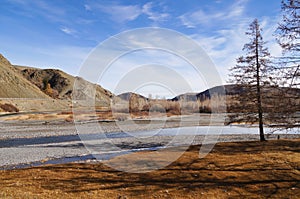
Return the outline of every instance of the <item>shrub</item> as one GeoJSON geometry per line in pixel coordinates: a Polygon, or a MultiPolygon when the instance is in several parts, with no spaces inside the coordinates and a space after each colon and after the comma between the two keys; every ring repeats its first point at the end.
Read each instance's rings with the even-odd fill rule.
{"type": "Polygon", "coordinates": [[[158,112],[162,113],[166,112],[166,111],[163,105],[159,104],[152,104],[149,111],[154,112],[158,112]]]}
{"type": "Polygon", "coordinates": [[[0,107],[3,111],[8,112],[19,112],[19,109],[13,105],[12,104],[4,103],[6,104],[1,104],[0,107]]]}
{"type": "Polygon", "coordinates": [[[207,106],[203,106],[199,108],[199,112],[202,113],[212,113],[211,108],[207,106]]]}
{"type": "Polygon", "coordinates": [[[57,90],[51,88],[51,84],[49,83],[47,83],[46,88],[45,87],[44,92],[48,95],[53,98],[58,98],[59,94],[57,90]]]}

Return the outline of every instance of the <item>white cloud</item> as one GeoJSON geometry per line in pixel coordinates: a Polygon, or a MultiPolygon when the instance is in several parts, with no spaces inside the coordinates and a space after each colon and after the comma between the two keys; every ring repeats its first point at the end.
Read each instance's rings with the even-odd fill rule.
{"type": "Polygon", "coordinates": [[[60,28],[60,30],[66,34],[74,36],[76,32],[76,31],[70,28],[64,27],[60,28]]]}
{"type": "Polygon", "coordinates": [[[263,31],[263,38],[267,43],[266,45],[269,49],[269,51],[273,57],[278,57],[282,55],[282,49],[279,44],[278,44],[274,35],[274,33],[276,30],[278,26],[278,22],[280,18],[279,16],[274,18],[264,17],[260,22],[260,24],[263,31]]]}
{"type": "Polygon", "coordinates": [[[9,3],[19,4],[21,6],[22,10],[12,10],[12,11],[25,16],[33,18],[37,15],[47,19],[51,21],[58,22],[65,22],[66,10],[63,8],[51,3],[51,1],[40,0],[30,1],[14,0],[9,3]]]}
{"type": "MultiPolygon", "coordinates": [[[[204,89],[205,85],[201,78],[201,76],[194,71],[192,66],[186,63],[180,58],[166,52],[146,50],[147,51],[136,52],[125,57],[122,57],[112,64],[105,72],[101,78],[99,83],[117,94],[128,92],[134,92],[139,89],[146,87],[155,91],[155,86],[160,85],[173,93],[172,97],[185,92],[198,92],[204,89]],[[139,60],[135,58],[139,56],[139,60]],[[168,61],[172,60],[172,64],[168,61]],[[155,62],[151,61],[155,59],[155,62]]],[[[157,91],[150,94],[166,95],[166,93],[161,93],[161,91],[157,91]]],[[[150,93],[142,93],[146,96],[150,93]]]]}
{"type": "Polygon", "coordinates": [[[198,10],[198,11],[191,13],[189,13],[179,16],[180,21],[181,19],[182,24],[188,28],[196,28],[196,26],[200,24],[205,25],[203,24],[211,23],[212,16],[209,16],[201,10],[198,10]]]}
{"type": "MultiPolygon", "coordinates": [[[[88,60],[85,64],[87,67],[84,71],[84,78],[93,81],[101,80],[99,83],[113,92],[125,92],[130,91],[128,85],[121,83],[126,86],[120,91],[115,90],[116,87],[124,77],[132,77],[127,79],[131,88],[140,87],[138,81],[147,80],[167,82],[165,85],[170,87],[180,85],[180,81],[190,85],[190,89],[178,87],[177,94],[190,91],[198,92],[213,86],[219,85],[222,83],[216,75],[216,70],[196,43],[192,42],[189,38],[175,32],[169,32],[164,29],[145,29],[138,29],[132,32],[126,32],[123,34],[115,36],[111,38],[112,42],[104,43],[102,47],[95,49],[88,60]],[[138,70],[139,67],[145,65],[158,65],[162,67],[154,67],[153,70],[138,70]],[[171,71],[179,74],[182,80],[179,81],[177,77],[171,75],[171,71]],[[166,66],[170,72],[166,70],[166,66]],[[136,70],[140,73],[135,73],[136,70]]],[[[160,93],[151,93],[161,95],[160,93]]]]}
{"type": "Polygon", "coordinates": [[[182,15],[178,17],[180,20],[183,26],[187,27],[188,28],[196,28],[196,24],[194,23],[190,20],[188,18],[186,15],[187,14],[183,15],[182,15]]]}
{"type": "Polygon", "coordinates": [[[149,18],[147,19],[157,22],[163,21],[170,16],[169,15],[168,13],[162,12],[163,13],[153,11],[153,2],[149,2],[147,3],[143,5],[119,5],[113,4],[113,3],[109,5],[97,4],[98,3],[88,4],[84,5],[84,6],[87,11],[91,11],[94,9],[99,10],[109,15],[110,15],[111,19],[116,22],[118,23],[122,23],[135,20],[136,19],[141,15],[145,15],[149,18]]]}
{"type": "Polygon", "coordinates": [[[153,3],[151,2],[144,4],[142,8],[142,12],[147,15],[148,15],[148,18],[153,21],[156,22],[162,21],[167,20],[165,19],[169,17],[169,14],[168,13],[164,13],[154,12],[152,11],[153,5],[153,3]]]}
{"type": "Polygon", "coordinates": [[[110,15],[111,19],[116,22],[121,23],[134,20],[142,13],[142,9],[140,6],[136,5],[106,5],[94,3],[92,4],[88,4],[84,5],[85,9],[88,11],[99,10],[109,15],[110,15]]]}
{"type": "Polygon", "coordinates": [[[134,20],[141,14],[141,10],[139,6],[134,5],[133,7],[132,5],[126,6],[121,6],[117,5],[119,6],[106,7],[102,10],[109,14],[111,14],[113,20],[119,22],[130,21],[134,20]]]}
{"type": "Polygon", "coordinates": [[[240,16],[242,15],[245,9],[245,4],[246,4],[248,0],[239,0],[237,1],[230,7],[229,12],[224,15],[225,19],[227,19],[240,16]]]}
{"type": "Polygon", "coordinates": [[[223,11],[206,11],[203,9],[198,9],[197,11],[193,12],[189,12],[182,15],[178,17],[181,21],[182,25],[186,26],[188,28],[195,28],[199,25],[211,26],[212,25],[218,24],[218,22],[222,22],[227,21],[228,24],[228,20],[237,19],[237,17],[242,16],[243,13],[245,8],[245,5],[248,0],[238,0],[232,5],[223,11]]]}
{"type": "MultiPolygon", "coordinates": [[[[229,68],[233,67],[236,63],[237,58],[245,52],[242,51],[243,45],[250,41],[249,40],[245,33],[253,19],[248,19],[244,18],[246,19],[241,19],[240,23],[237,23],[233,26],[229,26],[228,28],[220,30],[213,36],[208,36],[197,34],[190,36],[194,39],[199,42],[200,46],[206,51],[215,64],[225,84],[228,79],[229,68]]],[[[268,47],[270,52],[272,56],[279,56],[281,53],[281,49],[273,36],[274,31],[277,26],[276,20],[268,18],[264,18],[260,23],[263,30],[263,39],[267,42],[266,47],[268,47]]]]}
{"type": "Polygon", "coordinates": [[[49,1],[37,0],[32,4],[35,4],[41,11],[51,14],[51,15],[59,17],[59,16],[63,16],[65,14],[65,10],[62,8],[57,6],[51,5],[47,2],[49,1]]]}

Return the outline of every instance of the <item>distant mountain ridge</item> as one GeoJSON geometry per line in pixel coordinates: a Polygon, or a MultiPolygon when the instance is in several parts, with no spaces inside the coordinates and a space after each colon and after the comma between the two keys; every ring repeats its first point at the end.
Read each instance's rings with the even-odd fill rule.
{"type": "MultiPolygon", "coordinates": [[[[124,106],[130,102],[129,105],[132,109],[141,110],[148,110],[150,104],[160,103],[167,107],[167,102],[173,101],[174,103],[179,101],[188,102],[192,102],[204,109],[211,106],[210,102],[216,100],[214,101],[226,100],[226,97],[230,102],[230,96],[239,94],[243,92],[247,92],[247,89],[236,85],[231,85],[217,86],[198,93],[187,93],[179,95],[171,99],[166,100],[150,99],[139,94],[131,92],[124,93],[116,95],[105,89],[99,85],[87,81],[80,77],[75,77],[57,69],[41,69],[30,67],[12,65],[4,56],[0,54],[0,105],[4,103],[2,99],[43,99],[51,101],[51,104],[47,102],[47,104],[40,102],[40,107],[46,107],[47,110],[53,108],[59,108],[64,107],[69,108],[72,104],[71,100],[73,95],[76,95],[75,99],[83,99],[87,96],[95,97],[95,106],[102,107],[111,108],[111,103],[114,103],[120,106],[124,106]],[[76,82],[80,88],[74,93],[74,86],[76,82]],[[86,93],[87,90],[96,92],[86,93]],[[218,96],[215,98],[212,96],[218,96]]],[[[31,110],[40,110],[36,108],[34,102],[31,102],[32,103],[31,107],[27,106],[29,102],[23,101],[21,106],[21,101],[12,103],[14,105],[22,111],[31,110]]],[[[299,95],[300,89],[289,89],[290,93],[299,95]]],[[[273,87],[263,88],[263,92],[273,92],[273,87]]],[[[289,88],[280,88],[278,92],[285,92],[289,88]]],[[[191,104],[185,106],[195,106],[191,104]]]]}
{"type": "Polygon", "coordinates": [[[199,93],[188,93],[179,95],[171,99],[173,101],[178,101],[182,100],[189,101],[195,101],[199,100],[202,101],[207,99],[211,99],[211,96],[216,95],[224,96],[225,95],[234,95],[238,94],[243,91],[242,90],[236,88],[236,85],[224,85],[220,86],[217,86],[206,90],[199,93]]]}
{"type": "MultiPolygon", "coordinates": [[[[182,100],[187,101],[196,101],[198,100],[203,101],[209,99],[213,96],[217,96],[215,95],[222,96],[227,96],[238,95],[242,93],[243,92],[247,92],[247,88],[242,86],[238,86],[234,84],[229,84],[231,85],[226,85],[218,86],[211,88],[199,93],[187,93],[179,95],[171,99],[173,101],[178,101],[182,100]]],[[[262,89],[262,92],[288,92],[291,94],[298,95],[299,97],[300,89],[295,88],[279,87],[273,87],[269,86],[271,87],[266,87],[262,89]]]]}
{"type": "Polygon", "coordinates": [[[129,99],[133,97],[137,98],[140,98],[146,100],[148,100],[148,98],[147,98],[142,95],[136,93],[130,92],[125,92],[127,93],[123,93],[116,96],[123,100],[127,101],[131,100],[129,99]]]}

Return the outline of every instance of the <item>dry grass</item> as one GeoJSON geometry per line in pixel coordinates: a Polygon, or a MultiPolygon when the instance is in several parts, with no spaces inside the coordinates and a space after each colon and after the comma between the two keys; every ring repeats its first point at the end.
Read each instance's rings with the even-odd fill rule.
{"type": "Polygon", "coordinates": [[[118,99],[113,103],[111,108],[114,113],[131,113],[135,114],[139,112],[147,112],[151,113],[156,112],[163,113],[167,113],[171,112],[174,115],[180,115],[181,113],[181,109],[180,104],[179,102],[164,100],[156,100],[152,99],[150,100],[140,99],[138,100],[133,98],[133,100],[127,101],[118,99]]]}
{"type": "MultiPolygon", "coordinates": [[[[42,167],[9,171],[0,171],[0,197],[5,198],[298,198],[300,194],[300,140],[279,140],[279,141],[231,143],[220,143],[215,146],[212,152],[203,159],[198,158],[199,146],[193,146],[181,157],[166,168],[143,174],[126,173],[114,170],[102,164],[79,164],[51,165],[42,167]]],[[[133,161],[143,167],[145,162],[149,161],[149,152],[141,152],[115,158],[111,162],[123,160],[128,161],[133,161]]],[[[171,155],[173,151],[165,151],[171,155]]]]}

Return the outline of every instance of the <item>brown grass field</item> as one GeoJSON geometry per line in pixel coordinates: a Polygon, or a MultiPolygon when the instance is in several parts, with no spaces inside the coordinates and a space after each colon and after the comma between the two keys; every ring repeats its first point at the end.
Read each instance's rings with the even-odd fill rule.
{"type": "MultiPolygon", "coordinates": [[[[167,167],[147,173],[128,173],[115,170],[100,163],[93,164],[83,163],[76,163],[61,165],[48,165],[40,167],[24,169],[0,171],[0,198],[7,198],[124,198],[229,198],[299,198],[300,194],[300,139],[295,140],[280,140],[264,142],[252,142],[218,143],[211,152],[203,159],[198,158],[199,146],[192,146],[176,161],[167,167]]],[[[134,161],[141,164],[141,170],[153,152],[140,152],[118,157],[111,160],[112,163],[121,159],[124,160],[124,165],[130,169],[130,165],[126,164],[126,160],[134,161]]],[[[172,150],[165,152],[171,154],[172,150]]]]}

